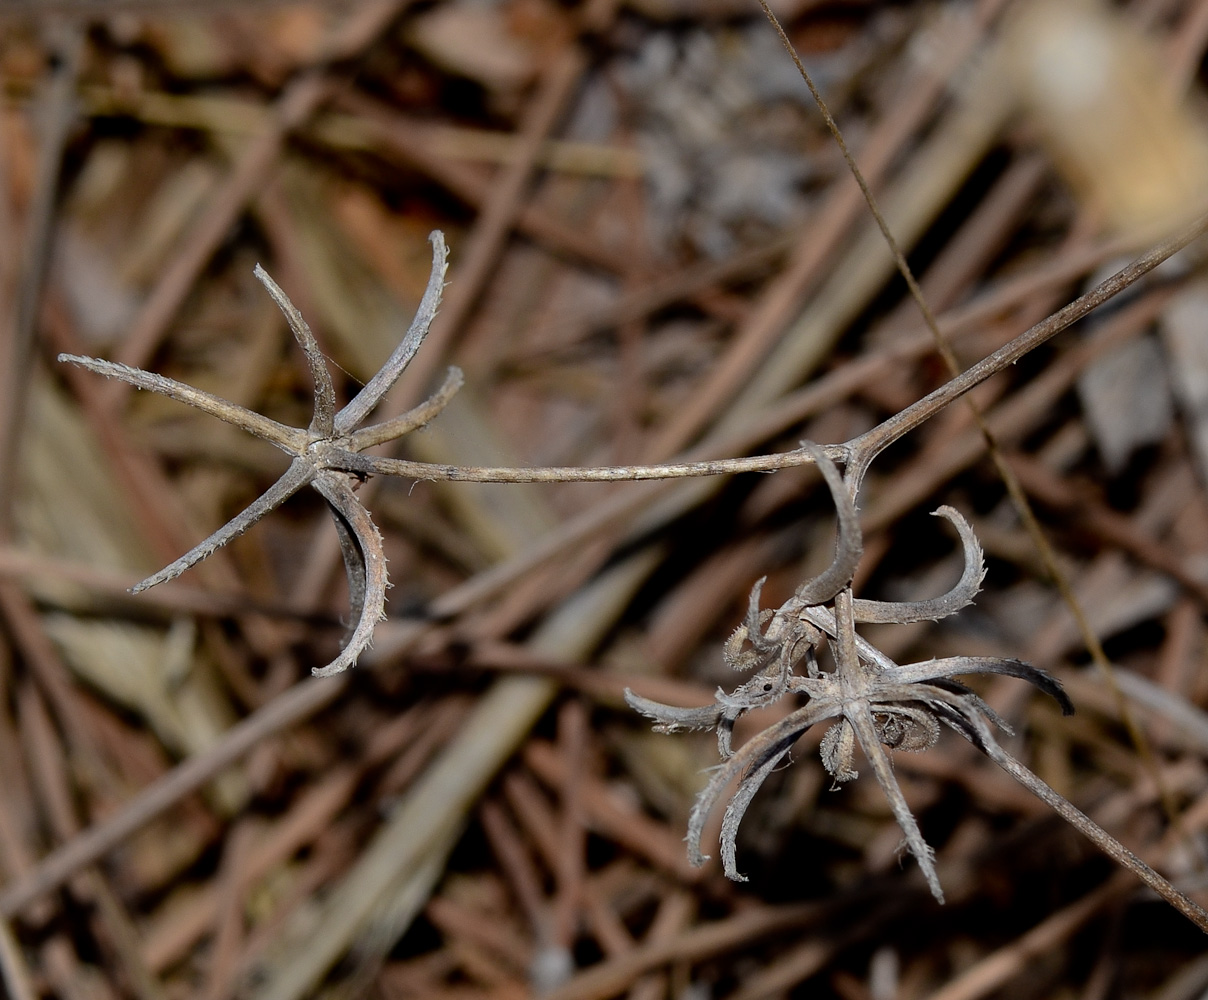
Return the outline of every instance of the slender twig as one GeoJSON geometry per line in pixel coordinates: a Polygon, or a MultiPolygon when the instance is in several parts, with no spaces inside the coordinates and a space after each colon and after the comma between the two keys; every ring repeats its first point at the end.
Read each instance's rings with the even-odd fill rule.
{"type": "Polygon", "coordinates": [[[1169,237],[1070,303],[914,403],[847,443],[855,468],[866,467],[884,450],[956,400],[995,375],[1011,367],[1029,353],[1092,312],[1208,232],[1208,213],[1169,237]]]}
{"type": "Polygon", "coordinates": [[[347,687],[347,677],[308,680],[289,689],[227,731],[213,747],[182,762],[128,801],[121,809],[42,858],[33,870],[14,880],[0,892],[0,918],[11,918],[39,897],[64,885],[73,875],[100,858],[231,765],[264,740],[318,712],[339,696],[347,687]]]}
{"type": "MultiPolygon", "coordinates": [[[[1065,330],[1208,232],[1208,214],[1158,245],[1057,312],[1039,322],[990,355],[904,409],[848,442],[821,446],[829,458],[850,463],[849,468],[866,468],[881,452],[982,383],[1014,365],[1027,354],[1065,330]]],[[[652,480],[724,475],[755,471],[766,472],[812,464],[814,459],[802,450],[700,462],[594,467],[492,467],[460,466],[386,459],[350,451],[329,456],[329,467],[339,468],[338,460],[347,460],[346,471],[362,474],[379,474],[419,480],[527,483],[546,482],[652,480]]],[[[129,380],[135,370],[97,359],[61,354],[60,361],[77,364],[99,374],[129,380]]],[[[159,377],[147,380],[148,373],[138,371],[139,387],[173,396],[195,406],[205,394],[188,386],[195,399],[176,397],[183,384],[159,377]]],[[[244,428],[278,445],[292,429],[252,413],[265,426],[244,428]]],[[[350,435],[360,448],[382,443],[375,427],[350,435]]],[[[206,410],[235,423],[224,411],[206,410]]],[[[251,412],[238,407],[240,421],[251,412]]]]}
{"type": "Polygon", "coordinates": [[[1163,899],[1203,930],[1208,933],[1208,914],[1149,866],[999,745],[996,743],[986,749],[987,755],[1014,779],[1047,804],[1063,819],[1089,839],[1104,853],[1119,865],[1128,870],[1163,899]]]}
{"type": "Polygon", "coordinates": [[[11,343],[5,371],[0,371],[0,500],[0,537],[9,533],[18,443],[23,420],[42,294],[51,260],[51,246],[64,149],[77,111],[75,92],[84,41],[81,25],[49,22],[56,59],[39,106],[41,111],[39,160],[33,197],[27,212],[27,231],[19,242],[24,247],[20,283],[16,296],[11,343]]]}

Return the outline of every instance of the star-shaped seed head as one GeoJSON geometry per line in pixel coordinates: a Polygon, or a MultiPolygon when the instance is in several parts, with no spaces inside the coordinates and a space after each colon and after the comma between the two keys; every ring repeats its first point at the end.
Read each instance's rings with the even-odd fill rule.
{"type": "Polygon", "coordinates": [[[429,236],[433,249],[432,270],[423,298],[407,333],[385,364],[348,404],[339,410],[331,375],[315,337],[296,307],[259,264],[254,273],[280,308],[304,354],[314,385],[314,414],[307,429],[291,427],[186,384],[156,374],[99,359],[63,354],[58,359],[175,399],[257,435],[292,456],[291,464],[277,482],[243,511],[174,562],[132,588],[137,593],[174,578],[244,532],[304,486],[312,486],[327,502],[337,529],[349,583],[352,623],[342,651],[332,662],[311,672],[320,677],[348,670],[370,643],[376,623],[385,617],[385,594],[388,582],[381,536],[354,490],[374,468],[372,460],[359,454],[365,449],[389,442],[427,424],[443,409],[463,383],[461,371],[451,367],[442,386],[430,398],[404,414],[366,427],[359,427],[398,379],[425,340],[439,306],[448,262],[443,236],[438,230],[429,236]]]}

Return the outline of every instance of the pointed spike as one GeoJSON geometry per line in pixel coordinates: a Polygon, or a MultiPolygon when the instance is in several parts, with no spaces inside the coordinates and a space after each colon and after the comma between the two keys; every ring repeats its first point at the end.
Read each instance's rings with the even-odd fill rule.
{"type": "Polygon", "coordinates": [[[313,473],[309,464],[297,458],[277,482],[238,515],[178,559],[130,589],[131,594],[138,594],[160,584],[174,579],[224,545],[245,532],[253,525],[308,483],[313,473]]]}
{"type": "Polygon", "coordinates": [[[944,896],[935,867],[935,855],[933,850],[926,842],[897,782],[887,756],[876,733],[871,713],[866,705],[859,710],[850,710],[844,713],[845,718],[850,722],[860,746],[888,800],[895,818],[905,837],[907,847],[917,860],[933,896],[940,903],[944,903],[944,896]]]}
{"type": "Polygon", "coordinates": [[[734,881],[745,882],[749,879],[737,871],[736,862],[736,838],[739,826],[751,801],[769,775],[774,771],[791,749],[791,743],[780,750],[770,753],[766,759],[750,770],[742,777],[738,789],[727,807],[722,823],[720,842],[724,875],[734,881]]]}
{"type": "Polygon", "coordinates": [[[998,674],[1025,680],[1056,701],[1066,716],[1074,714],[1075,708],[1060,682],[1046,671],[1020,660],[998,657],[952,657],[892,667],[892,675],[898,683],[916,683],[969,674],[998,674]]]}
{"type": "Polygon", "coordinates": [[[428,424],[440,414],[464,384],[464,375],[460,368],[451,365],[447,371],[445,380],[437,391],[424,402],[396,418],[354,431],[349,440],[349,448],[355,452],[396,439],[428,424]]]}
{"type": "Polygon", "coordinates": [[[447,267],[448,252],[441,231],[435,230],[429,236],[433,250],[432,267],[427,287],[409,329],[391,356],[379,371],[335,417],[335,432],[340,435],[349,433],[365,419],[402,374],[427,336],[440,304],[447,267]]]}
{"type": "Polygon", "coordinates": [[[169,397],[240,428],[271,443],[291,455],[297,455],[305,448],[305,433],[299,430],[285,425],[212,394],[175,380],[116,362],[64,353],[57,356],[59,362],[73,364],[99,375],[115,378],[141,389],[169,397]]]}
{"type": "Polygon", "coordinates": [[[333,435],[336,398],[333,384],[326,360],[314,335],[298,309],[262,266],[257,262],[253,273],[265,288],[286,319],[295,339],[304,353],[314,386],[314,411],[309,429],[311,433],[325,438],[333,435]]]}
{"type": "Polygon", "coordinates": [[[686,840],[690,863],[699,868],[709,857],[701,852],[700,846],[705,823],[728,785],[749,767],[759,768],[769,753],[778,753],[791,747],[801,735],[816,723],[837,713],[838,705],[819,700],[808,704],[792,713],[748,741],[735,753],[712,771],[710,781],[698,794],[690,813],[686,840]]]}
{"type": "Polygon", "coordinates": [[[708,729],[717,726],[721,710],[716,704],[699,707],[685,708],[667,705],[636,694],[630,688],[624,688],[624,698],[629,707],[655,722],[657,731],[670,733],[678,731],[708,729]]]}
{"type": "Polygon", "coordinates": [[[854,621],[869,623],[908,623],[939,620],[971,604],[980,587],[986,572],[982,550],[970,524],[958,511],[949,506],[942,506],[932,514],[944,518],[954,525],[961,539],[964,561],[962,576],[950,591],[936,598],[915,602],[885,602],[857,599],[853,601],[854,621]]]}

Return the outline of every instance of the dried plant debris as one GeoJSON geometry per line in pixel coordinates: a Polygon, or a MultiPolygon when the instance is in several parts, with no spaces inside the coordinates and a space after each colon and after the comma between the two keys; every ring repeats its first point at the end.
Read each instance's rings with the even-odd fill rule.
{"type": "Polygon", "coordinates": [[[312,671],[316,676],[328,676],[350,668],[371,641],[375,623],[385,618],[385,596],[388,582],[381,535],[355,492],[365,473],[358,470],[357,452],[398,438],[427,424],[438,415],[463,382],[460,370],[451,367],[442,387],[423,403],[397,418],[359,428],[406,368],[424,340],[439,307],[448,262],[443,235],[432,233],[433,260],[430,280],[410,329],[382,368],[345,407],[337,411],[334,385],[317,341],[296,307],[260,266],[255,273],[283,313],[306,358],[314,384],[314,413],[308,429],[293,428],[177,381],[112,362],[65,354],[58,359],[183,402],[262,438],[293,457],[288,470],[257,501],[188,552],[132,589],[136,593],[173,579],[244,532],[308,484],[326,500],[338,532],[349,583],[353,623],[343,650],[333,661],[312,671]]]}
{"type": "Polygon", "coordinates": [[[758,24],[743,31],[693,31],[682,37],[671,31],[653,32],[619,75],[636,110],[639,142],[645,159],[652,241],[665,252],[683,238],[709,256],[720,257],[735,250],[738,234],[755,226],[771,232],[801,217],[805,204],[802,189],[815,170],[801,152],[807,132],[801,88],[791,65],[774,50],[775,39],[758,24]]]}
{"type": "Polygon", "coordinates": [[[1166,437],[1173,417],[1174,408],[1163,356],[1155,338],[1146,337],[1122,345],[1089,366],[1078,381],[1078,389],[1088,424],[1105,465],[1111,475],[1120,474],[1136,449],[1159,443],[1166,437]]]}
{"type": "Polygon", "coordinates": [[[1066,716],[1074,707],[1059,683],[1045,671],[1016,659],[997,657],[953,657],[899,665],[856,633],[856,623],[904,623],[943,619],[971,603],[984,577],[982,552],[970,525],[951,506],[935,511],[956,526],[964,551],[965,567],[959,582],[942,597],[916,602],[885,602],[854,599],[850,585],[862,553],[862,538],[854,502],[868,461],[853,460],[857,447],[852,443],[846,479],[821,447],[803,445],[822,471],[838,511],[839,533],[833,564],[772,613],[759,608],[762,580],[752,589],[746,619],[724,647],[729,666],[756,672],[733,692],[718,691],[713,706],[685,709],[662,704],[626,691],[629,706],[655,721],[658,732],[716,728],[722,760],[697,798],[688,823],[688,855],[695,866],[705,861],[700,844],[706,820],[732,783],[737,783],[724,814],[720,837],[724,872],[731,879],[743,880],[736,867],[736,835],[745,811],[764,781],[786,758],[799,738],[815,725],[835,719],[819,747],[823,766],[837,783],[856,779],[855,752],[857,745],[867,759],[935,899],[944,902],[933,854],[908,806],[883,746],[916,753],[936,745],[941,723],[956,731],[1192,920],[1208,931],[1208,914],[1003,749],[994,735],[995,727],[1010,734],[1010,727],[977,694],[954,678],[978,674],[998,674],[1027,680],[1056,701],[1066,716]],[[789,693],[806,697],[805,704],[734,750],[730,741],[733,724],[744,712],[773,704],[789,693]],[[833,651],[834,669],[821,670],[814,653],[825,635],[833,651]]]}
{"type": "MultiPolygon", "coordinates": [[[[310,520],[268,516],[228,555],[262,604],[207,592],[192,572],[130,601],[123,588],[173,559],[247,501],[270,444],[204,418],[162,422],[177,398],[125,412],[90,372],[67,368],[50,395],[34,370],[12,478],[13,535],[0,546],[0,956],[13,995],[388,996],[1188,993],[1202,937],[1131,880],[1112,875],[1061,823],[1045,822],[1029,790],[1179,905],[1054,788],[1204,903],[1200,865],[1208,795],[1202,763],[1204,588],[1195,584],[1208,549],[1208,294],[1193,262],[1140,286],[1109,317],[1010,366],[1069,322],[1065,311],[920,407],[904,407],[943,377],[866,240],[841,157],[784,54],[731,0],[631,0],[611,23],[608,5],[502,0],[489,19],[454,3],[457,38],[428,18],[437,8],[375,3],[354,16],[295,7],[191,12],[187,25],[162,3],[100,18],[81,0],[58,4],[89,18],[76,86],[37,4],[0,34],[0,285],[36,318],[30,360],[68,352],[149,367],[146,358],[197,373],[186,380],[291,428],[236,413],[329,480],[355,601],[346,664],[377,619],[386,577],[417,595],[368,675],[286,686],[331,621],[327,599],[302,617],[277,584],[317,570],[310,520]],[[342,405],[392,352],[431,278],[427,232],[466,248],[438,346],[476,382],[407,455],[449,465],[376,457],[315,373],[319,430],[297,406],[297,366],[281,367],[279,308],[256,288],[246,300],[255,260],[306,279],[294,300],[332,360],[342,405]],[[406,488],[433,479],[560,482],[781,469],[815,462],[812,449],[753,455],[801,435],[822,442],[845,539],[834,567],[793,595],[798,580],[768,567],[797,541],[811,472],[717,484],[720,503],[650,504],[644,489],[443,490],[406,488]],[[1071,618],[957,408],[923,424],[994,372],[981,399],[1152,748],[1153,768],[1126,741],[1119,702],[1078,666],[1087,656],[1071,618]],[[773,409],[710,395],[820,317],[817,358],[790,374],[773,409]],[[559,456],[635,461],[675,438],[691,448],[680,467],[487,471],[450,463],[484,459],[494,441],[536,463],[559,456]],[[401,883],[379,879],[371,845],[414,800],[441,830],[401,883]],[[1146,335],[1156,316],[1168,389],[1138,392],[1119,372],[1090,365],[1146,335]],[[512,533],[504,560],[472,527],[553,500],[562,526],[512,533]],[[580,582],[606,561],[647,575],[637,601],[580,582]],[[543,698],[587,709],[514,753],[543,698]],[[387,919],[326,909],[369,881],[392,898],[387,919]],[[862,622],[943,616],[980,590],[975,629],[862,622]],[[929,900],[909,848],[940,877],[949,919],[918,919],[929,900]],[[41,288],[24,279],[31,233],[54,232],[41,288]],[[244,500],[190,537],[172,519],[181,508],[208,519],[235,495],[244,500]],[[858,478],[891,437],[899,445],[863,497],[858,478]],[[951,504],[936,532],[914,532],[916,506],[951,504]],[[723,860],[694,869],[681,843],[696,802],[694,852],[723,860]],[[1015,656],[1058,676],[1079,708],[1063,720],[1060,691],[1015,656]],[[1026,734],[1009,741],[961,681],[1026,734]],[[876,595],[907,609],[846,594],[876,564],[876,595]],[[289,94],[320,84],[313,113],[294,118],[289,94]],[[289,991],[275,971],[330,957],[289,991]],[[372,506],[365,476],[405,477],[372,506]],[[700,434],[676,437],[686,404],[697,403],[700,434]],[[475,54],[483,39],[512,35],[522,46],[475,54]],[[1010,959],[1042,940],[1051,962],[1010,959]],[[45,400],[79,413],[46,424],[45,400]]],[[[801,4],[787,28],[889,216],[965,366],[1059,305],[1065,291],[1123,252],[1104,238],[1121,204],[1147,222],[1148,191],[1183,217],[1191,203],[1145,143],[1119,144],[1170,115],[1115,116],[1132,130],[1009,130],[979,111],[1002,19],[1022,3],[801,4]],[[1088,184],[1063,185],[1054,139],[1091,136],[1088,184]],[[925,166],[937,141],[976,117],[973,138],[961,138],[961,179],[925,166]],[[915,177],[936,222],[897,225],[915,177]]],[[[1119,3],[1119,17],[1147,22],[1160,74],[1181,92],[1206,79],[1200,4],[1119,3]]],[[[307,468],[256,503],[248,521],[307,478],[307,468]]],[[[1074,311],[1104,302],[1141,273],[1136,268],[1074,311]]],[[[1151,85],[1128,91],[1128,105],[1146,107],[1151,85]]],[[[398,413],[385,398],[364,425],[398,413]]]]}
{"type": "Polygon", "coordinates": [[[840,530],[833,563],[767,619],[759,606],[760,586],[752,592],[745,622],[726,647],[731,666],[755,668],[755,676],[731,694],[719,692],[714,706],[684,711],[628,694],[631,706],[649,716],[664,730],[716,728],[724,762],[699,797],[689,823],[689,859],[703,863],[699,845],[706,817],[732,780],[740,780],[723,820],[722,843],[725,872],[736,880],[735,845],[736,830],[751,798],[804,732],[821,721],[838,720],[822,741],[823,764],[837,782],[854,779],[856,744],[868,759],[936,899],[944,899],[932,857],[881,746],[915,751],[934,745],[941,722],[953,728],[1199,926],[1208,931],[1208,914],[999,746],[989,723],[1008,731],[1005,722],[954,676],[992,672],[1026,679],[1056,699],[1067,714],[1073,708],[1057,683],[1043,671],[1011,658],[958,657],[901,666],[856,634],[855,623],[910,623],[944,618],[970,603],[983,577],[981,550],[967,522],[950,507],[936,512],[955,524],[964,546],[965,569],[958,584],[943,597],[915,603],[855,600],[850,586],[864,549],[855,500],[872,461],[894,440],[1082,315],[1123,281],[1125,287],[1208,228],[1208,220],[1200,220],[931,394],[846,443],[822,447],[806,441],[789,453],[738,459],[650,466],[515,470],[429,465],[360,455],[364,449],[390,441],[432,421],[461,385],[461,371],[451,368],[443,387],[425,402],[397,418],[356,430],[413,358],[433,320],[443,285],[446,253],[442,235],[433,233],[433,265],[428,286],[410,330],[385,365],[349,404],[336,413],[334,386],[318,345],[296,308],[261,268],[256,273],[284,313],[307,359],[315,385],[314,417],[306,430],[290,427],[179,382],[119,364],[71,355],[59,358],[185,402],[261,437],[293,456],[291,467],[258,501],[181,558],[135,587],[136,592],[173,578],[251,526],[303,486],[312,485],[329,504],[340,536],[356,620],[342,654],[313,673],[324,677],[350,668],[369,643],[384,610],[387,579],[381,538],[353,485],[371,473],[496,481],[632,480],[775,469],[808,462],[819,466],[836,505],[840,530]],[[807,696],[807,703],[733,753],[729,734],[744,711],[771,704],[790,692],[807,696]],[[825,635],[832,644],[835,668],[823,673],[813,653],[825,635]],[[834,458],[841,458],[847,471],[840,475],[834,458]]]}
{"type": "Polygon", "coordinates": [[[856,779],[855,750],[858,745],[868,759],[936,899],[944,901],[931,850],[922,837],[881,746],[914,752],[931,748],[938,740],[941,721],[984,751],[996,743],[989,722],[1010,733],[1010,728],[979,696],[953,678],[965,675],[995,673],[1025,679],[1055,698],[1066,715],[1074,708],[1057,681],[1040,669],[1010,658],[954,657],[900,666],[856,634],[856,622],[917,622],[945,618],[971,603],[985,574],[981,549],[968,522],[950,506],[935,511],[956,526],[964,549],[965,569],[958,583],[942,597],[916,602],[887,602],[853,599],[849,587],[862,552],[862,540],[852,498],[837,467],[819,448],[812,451],[836,502],[840,526],[835,559],[826,572],[799,587],[792,598],[774,612],[759,609],[762,579],[752,588],[747,617],[725,645],[725,660],[735,671],[754,671],[753,676],[730,693],[718,689],[715,705],[697,709],[674,708],[625,692],[632,708],[655,720],[658,732],[716,728],[723,764],[716,768],[693,808],[688,827],[688,854],[694,864],[704,864],[700,843],[706,819],[734,780],[739,781],[726,809],[721,832],[722,863],[727,877],[745,881],[736,868],[736,834],[751,799],[804,733],[819,723],[835,720],[821,743],[822,764],[837,783],[856,779]],[[745,712],[770,705],[790,694],[805,696],[806,704],[733,751],[731,744],[732,725],[745,712]],[[814,653],[826,635],[831,641],[835,667],[829,672],[821,670],[814,653]]]}

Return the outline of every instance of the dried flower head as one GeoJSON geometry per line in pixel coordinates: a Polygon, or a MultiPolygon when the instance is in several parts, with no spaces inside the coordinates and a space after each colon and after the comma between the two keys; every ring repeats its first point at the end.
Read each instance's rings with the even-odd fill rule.
{"type": "Polygon", "coordinates": [[[970,525],[955,509],[945,506],[934,512],[950,521],[959,533],[964,552],[964,572],[954,587],[941,597],[917,602],[881,602],[852,598],[850,584],[863,547],[852,495],[835,465],[818,446],[807,445],[830,489],[838,511],[839,529],[835,559],[823,574],[804,585],[776,611],[760,610],[761,579],[752,589],[746,619],[725,644],[723,655],[733,669],[754,671],[752,677],[730,693],[718,690],[714,705],[692,709],[669,707],[626,691],[629,706],[654,720],[657,732],[715,728],[722,760],[697,798],[690,817],[687,840],[691,862],[704,864],[700,843],[706,819],[734,781],[738,781],[724,815],[720,837],[724,874],[741,881],[735,861],[737,829],[753,796],[805,732],[819,723],[833,721],[821,744],[822,764],[837,783],[856,779],[856,747],[860,748],[886,793],[909,850],[916,857],[934,896],[942,902],[943,895],[934,866],[934,857],[906,803],[883,747],[917,753],[936,744],[943,723],[989,754],[997,746],[990,723],[1010,733],[1009,726],[955,676],[994,672],[1027,680],[1057,700],[1066,715],[1074,708],[1056,680],[1040,669],[1010,658],[957,657],[900,665],[855,633],[855,623],[937,621],[972,603],[984,575],[982,552],[970,525]],[[803,696],[806,703],[735,750],[730,743],[734,722],[746,711],[767,706],[790,694],[803,696]],[[835,667],[827,672],[819,667],[815,652],[825,636],[830,640],[835,667]]]}

